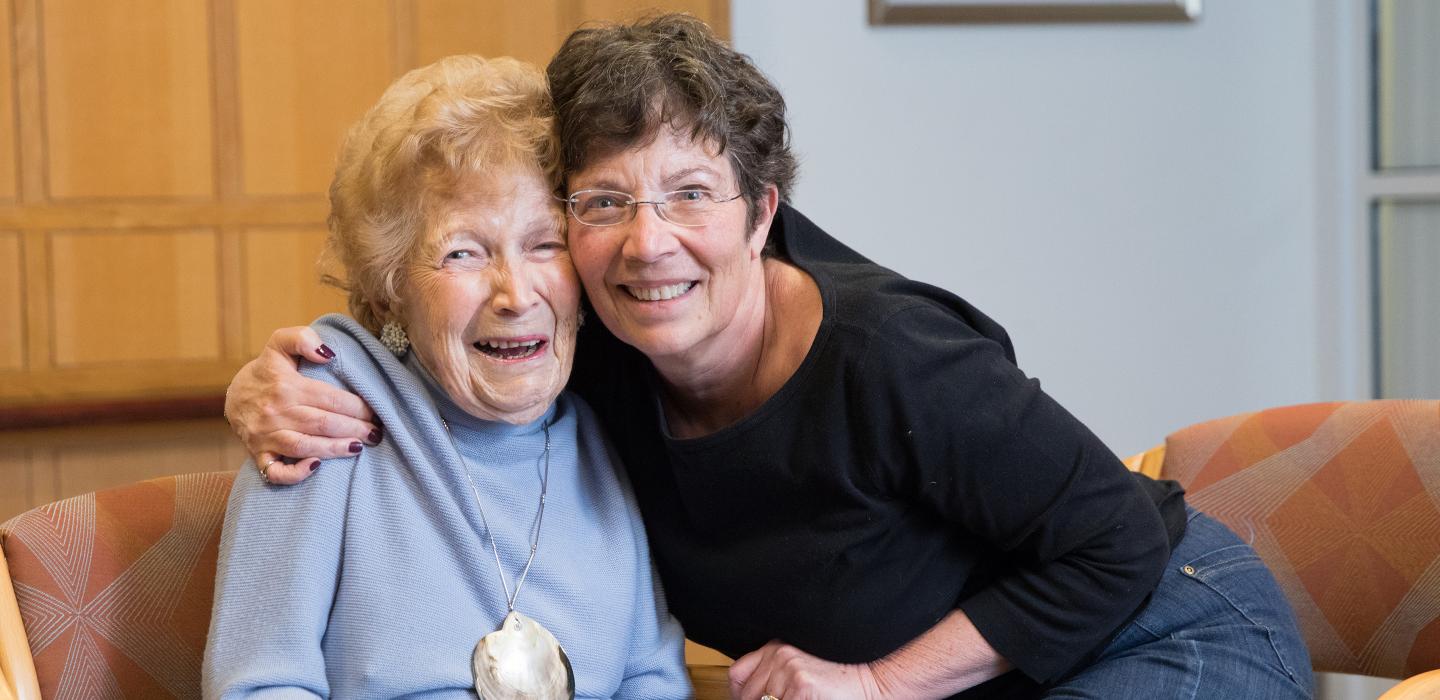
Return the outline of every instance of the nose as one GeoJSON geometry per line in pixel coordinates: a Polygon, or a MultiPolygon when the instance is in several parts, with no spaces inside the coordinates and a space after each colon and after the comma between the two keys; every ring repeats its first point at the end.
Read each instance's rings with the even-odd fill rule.
{"type": "Polygon", "coordinates": [[[539,303],[534,267],[523,263],[508,262],[496,268],[496,278],[493,284],[493,293],[490,304],[498,314],[520,316],[539,303]]]}
{"type": "Polygon", "coordinates": [[[672,225],[661,217],[657,205],[640,205],[634,217],[627,225],[626,239],[622,251],[627,259],[645,263],[656,262],[674,253],[678,243],[672,231],[672,225]]]}

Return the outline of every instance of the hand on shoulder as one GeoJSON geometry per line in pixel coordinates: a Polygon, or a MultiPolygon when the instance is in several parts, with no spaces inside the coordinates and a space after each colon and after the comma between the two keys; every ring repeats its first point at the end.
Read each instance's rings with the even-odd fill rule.
{"type": "Polygon", "coordinates": [[[324,365],[334,358],[336,353],[323,343],[316,330],[301,325],[275,331],[260,354],[240,369],[226,392],[225,416],[267,480],[273,484],[294,484],[306,479],[322,459],[354,455],[365,444],[376,445],[383,435],[373,413],[360,397],[319,380],[302,376],[298,370],[300,358],[324,365]]]}

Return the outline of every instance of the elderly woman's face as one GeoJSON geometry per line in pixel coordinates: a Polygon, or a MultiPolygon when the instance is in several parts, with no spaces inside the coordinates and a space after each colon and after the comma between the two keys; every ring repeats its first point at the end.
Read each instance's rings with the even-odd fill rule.
{"type": "Polygon", "coordinates": [[[480,418],[515,423],[531,422],[543,414],[565,385],[571,369],[578,316],[579,289],[566,244],[563,223],[548,186],[537,170],[516,168],[469,180],[456,189],[463,194],[430,212],[421,252],[409,263],[401,289],[400,315],[419,360],[460,408],[480,418]]]}
{"type": "MultiPolygon", "coordinates": [[[[654,359],[691,354],[725,341],[722,334],[749,299],[759,298],[754,287],[765,284],[760,258],[770,220],[767,215],[751,229],[745,200],[741,198],[716,204],[703,226],[683,227],[662,219],[651,205],[641,205],[632,221],[609,226],[588,226],[570,218],[570,242],[575,265],[598,316],[617,337],[654,359]]],[[[703,189],[725,199],[739,191],[730,160],[673,129],[664,128],[651,143],[600,159],[569,177],[569,192],[594,189],[626,192],[638,200],[654,201],[675,190],[703,189]]]]}

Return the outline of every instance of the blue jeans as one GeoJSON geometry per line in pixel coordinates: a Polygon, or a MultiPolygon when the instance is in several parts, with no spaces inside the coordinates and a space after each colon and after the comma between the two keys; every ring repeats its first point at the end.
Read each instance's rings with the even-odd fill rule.
{"type": "Polygon", "coordinates": [[[1203,698],[1268,699],[1310,698],[1313,694],[1313,680],[1308,652],[1299,633],[1291,608],[1256,552],[1222,524],[1194,509],[1188,509],[1188,527],[1147,607],[1117,635],[1093,663],[1044,693],[1045,699],[1116,699],[1120,698],[1175,699],[1203,698]]]}

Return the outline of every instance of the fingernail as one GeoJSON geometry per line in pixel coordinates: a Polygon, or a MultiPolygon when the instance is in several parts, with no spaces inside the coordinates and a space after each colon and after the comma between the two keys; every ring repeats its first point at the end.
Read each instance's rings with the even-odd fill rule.
{"type": "Polygon", "coordinates": [[[317,461],[310,465],[309,470],[312,472],[316,471],[319,466],[321,462],[317,461]]]}
{"type": "Polygon", "coordinates": [[[362,451],[363,447],[361,443],[357,441],[351,442],[348,446],[348,451],[353,454],[358,453],[362,451]]]}
{"type": "Polygon", "coordinates": [[[318,349],[319,354],[327,359],[332,359],[336,356],[333,350],[327,346],[329,345],[321,344],[318,349]]]}
{"type": "Polygon", "coordinates": [[[382,434],[381,429],[377,428],[370,431],[367,437],[368,442],[372,445],[378,445],[382,438],[382,434]]]}

